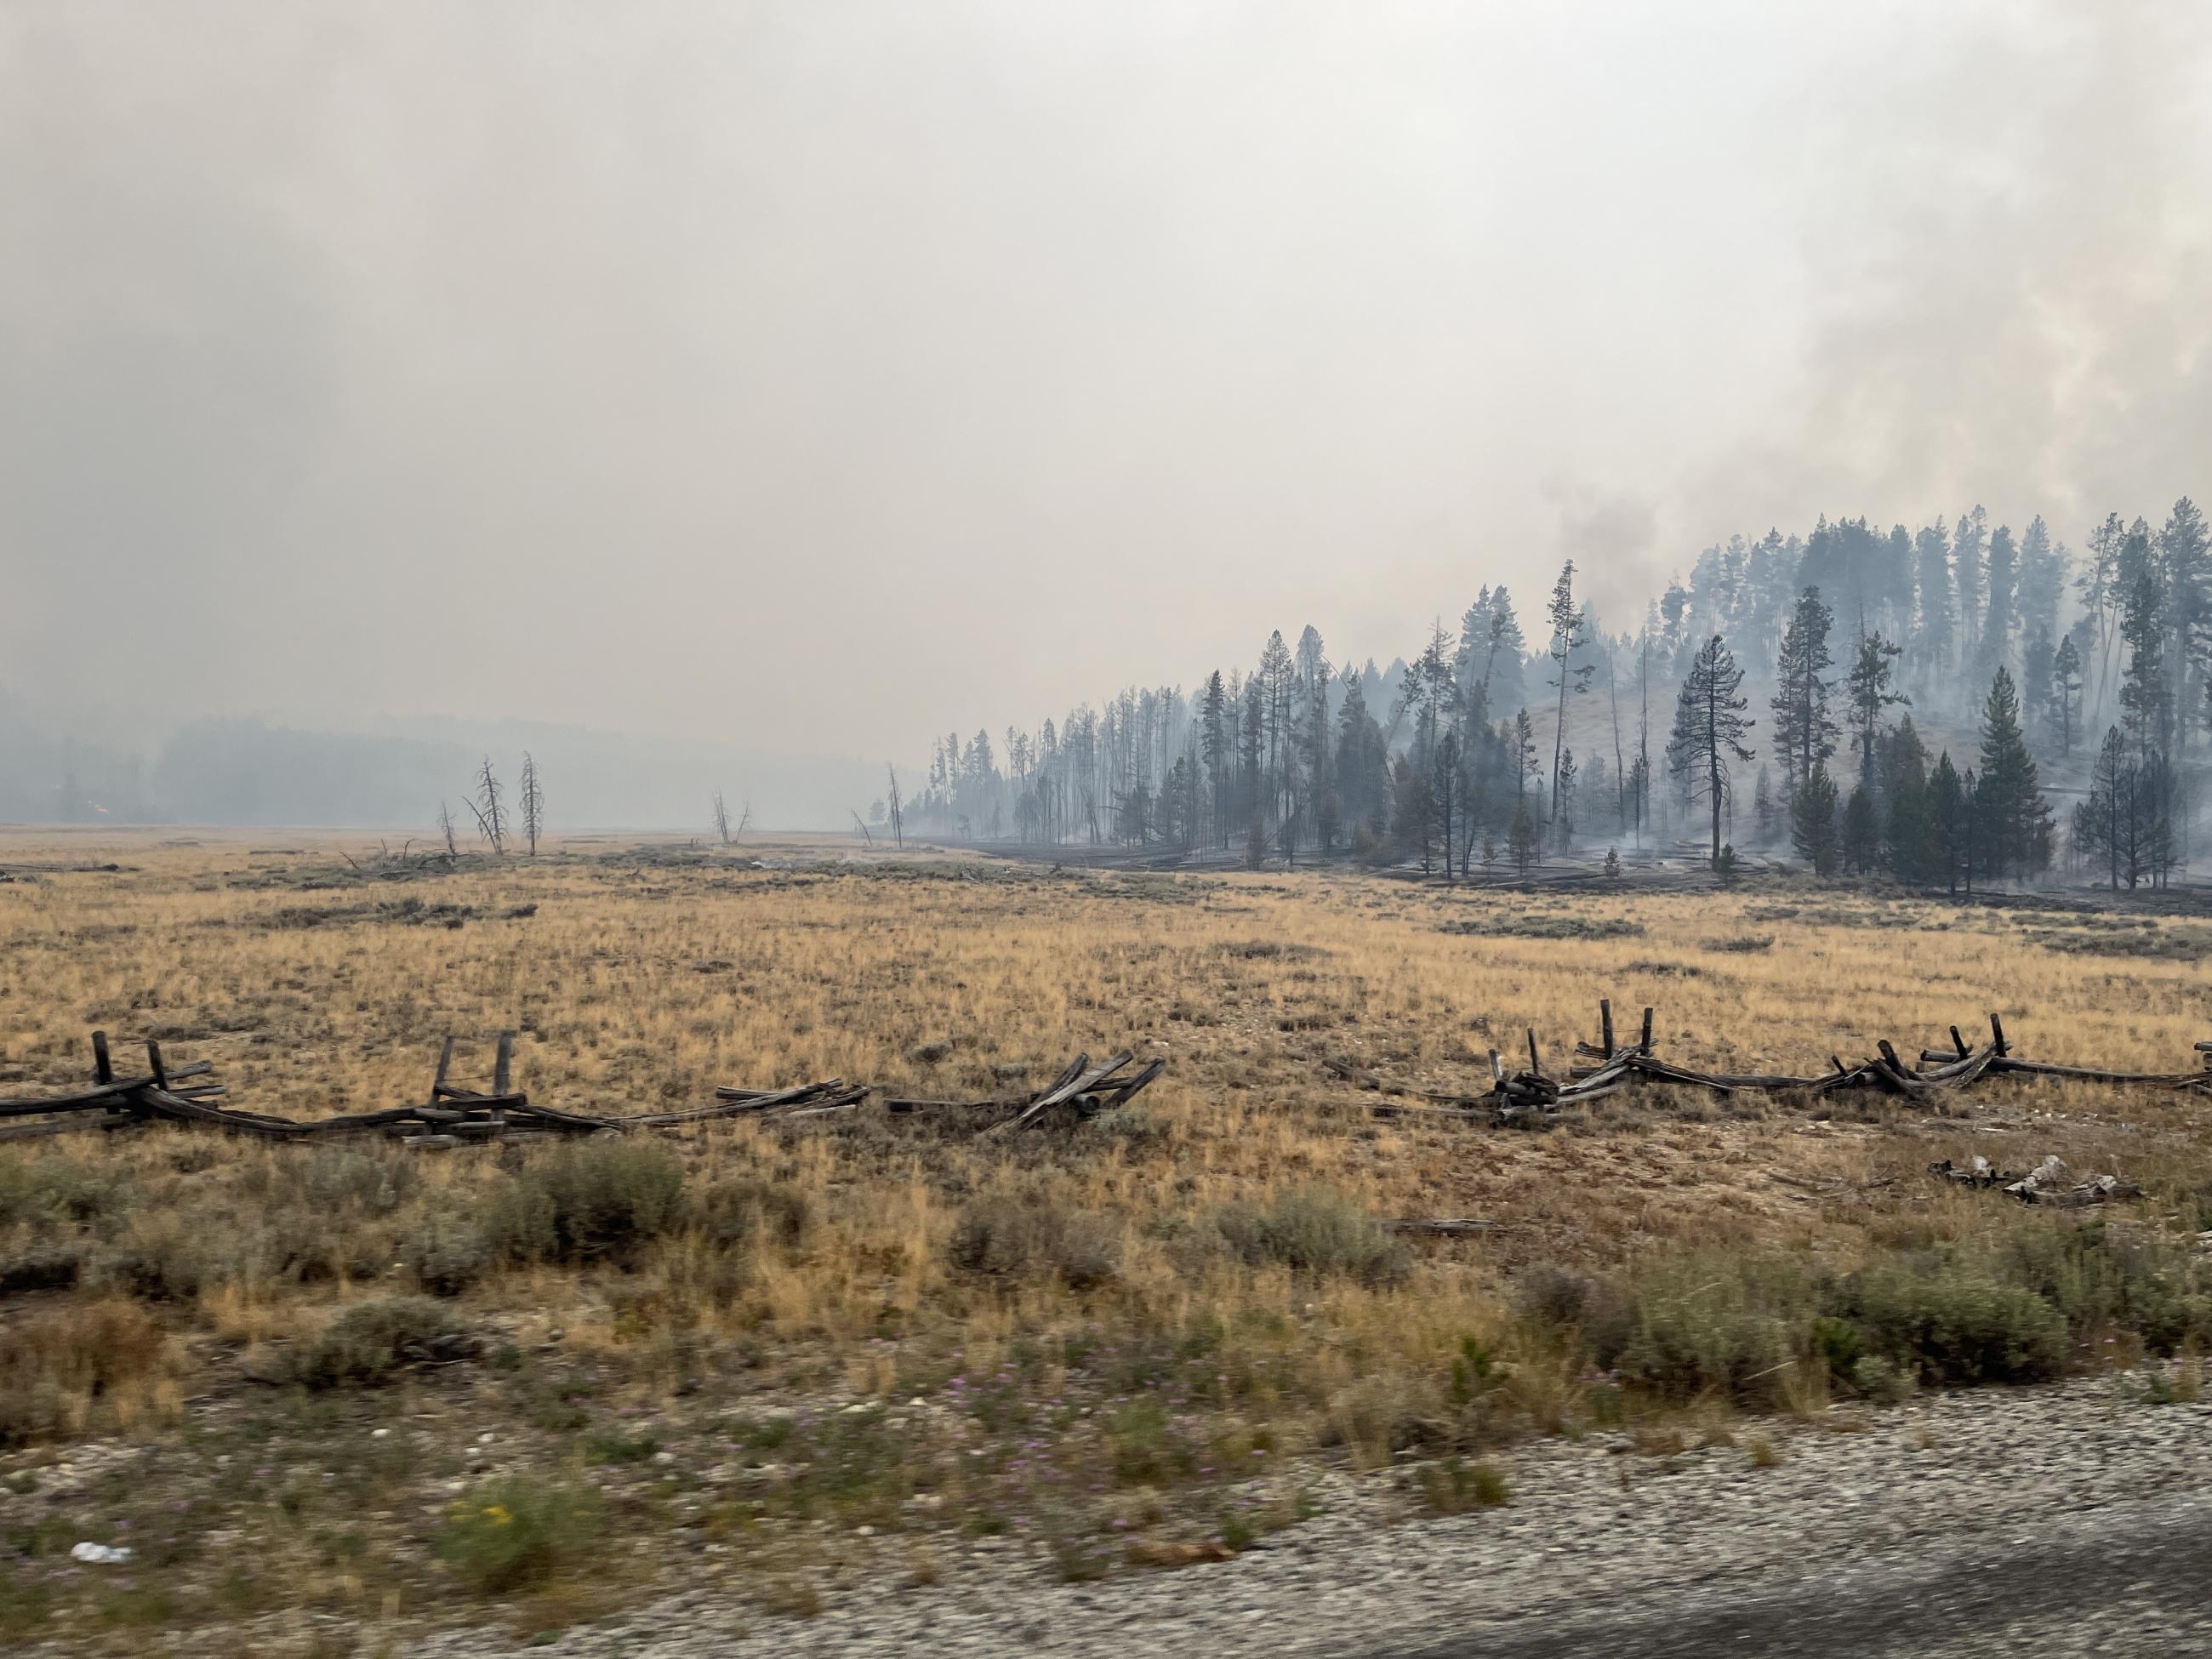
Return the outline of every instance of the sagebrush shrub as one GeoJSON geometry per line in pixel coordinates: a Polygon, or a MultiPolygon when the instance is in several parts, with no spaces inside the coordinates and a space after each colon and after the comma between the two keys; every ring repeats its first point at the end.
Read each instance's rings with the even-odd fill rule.
{"type": "Polygon", "coordinates": [[[510,1178],[485,1206],[484,1236],[493,1251],[515,1262],[560,1260],[574,1263],[603,1260],[629,1264],[647,1244],[677,1228],[684,1218],[684,1170],[679,1156],[668,1147],[645,1142],[595,1140],[562,1149],[510,1178]]]}
{"type": "Polygon", "coordinates": [[[441,1355],[464,1329],[449,1307],[424,1297],[398,1297],[355,1304],[343,1310],[298,1357],[294,1368],[296,1379],[311,1389],[380,1383],[410,1363],[441,1355]]]}
{"type": "Polygon", "coordinates": [[[1304,1188],[1278,1193],[1265,1206],[1237,1205],[1217,1212],[1214,1228],[1238,1256],[1254,1265],[1272,1263],[1318,1276],[1341,1275],[1373,1286],[1399,1282],[1410,1272],[1411,1255],[1403,1241],[1390,1233],[1378,1217],[1352,1200],[1326,1188],[1304,1188]]]}
{"type": "Polygon", "coordinates": [[[1008,1279],[1058,1277],[1073,1289],[1089,1289],[1111,1281],[1120,1273],[1121,1229],[1111,1218],[1089,1212],[1064,1210],[1038,1195],[1000,1195],[979,1200],[964,1209],[951,1237],[948,1253],[954,1264],[971,1273],[1008,1279]]]}
{"type": "Polygon", "coordinates": [[[491,1482],[453,1504],[438,1542],[441,1556],[465,1582],[481,1594],[499,1595],[543,1583],[583,1557],[597,1535],[601,1513],[594,1495],[568,1486],[521,1475],[491,1482]]]}

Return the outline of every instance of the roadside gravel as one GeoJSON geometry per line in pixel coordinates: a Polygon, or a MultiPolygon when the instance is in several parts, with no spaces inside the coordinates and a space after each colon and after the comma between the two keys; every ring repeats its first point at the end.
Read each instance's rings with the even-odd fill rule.
{"type": "MultiPolygon", "coordinates": [[[[1960,1392],[1878,1413],[1838,1412],[1822,1425],[1766,1426],[1782,1461],[1760,1468],[1743,1443],[1650,1459],[1619,1437],[1535,1443],[1503,1459],[1513,1485],[1512,1507],[1401,1523],[1407,1501],[1389,1479],[1321,1478],[1321,1514],[1230,1561],[1074,1585],[1054,1582],[1045,1563],[1005,1550],[949,1553],[938,1583],[910,1587],[892,1564],[836,1593],[815,1618],[781,1618],[710,1591],[676,1595],[565,1634],[540,1650],[574,1659],[948,1653],[1379,1655],[1761,1652],[1972,1654],[2014,1650],[2013,1638],[1961,1622],[1986,1616],[1958,1603],[1978,1581],[2015,1599],[2075,1568],[2093,1580],[2047,1612],[2067,1628],[2040,1651],[2093,1653],[2125,1631],[2130,1653],[2212,1651],[2197,1594],[2172,1595],[2175,1559],[2211,1567],[2212,1404],[2148,1404],[2126,1380],[2103,1379],[2050,1389],[1960,1392]],[[2101,1595],[2116,1624],[2083,1619],[2101,1595]]],[[[428,1659],[460,1659],[485,1650],[481,1632],[442,1633],[400,1650],[428,1659]]]]}

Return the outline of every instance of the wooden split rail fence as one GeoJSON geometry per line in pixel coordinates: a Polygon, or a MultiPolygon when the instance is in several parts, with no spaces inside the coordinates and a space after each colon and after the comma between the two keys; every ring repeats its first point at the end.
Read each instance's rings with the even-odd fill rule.
{"type": "MultiPolygon", "coordinates": [[[[271,1115],[217,1104],[226,1089],[208,1079],[213,1066],[205,1060],[167,1068],[158,1042],[146,1042],[147,1073],[122,1079],[116,1075],[105,1032],[93,1033],[94,1083],[86,1090],[55,1097],[0,1099],[0,1139],[27,1139],[82,1130],[112,1130],[163,1121],[185,1122],[274,1140],[295,1141],[379,1133],[425,1149],[497,1142],[676,1129],[720,1120],[810,1118],[850,1111],[875,1091],[836,1079],[777,1090],[717,1087],[712,1103],[674,1111],[617,1115],[574,1113],[535,1104],[513,1084],[514,1032],[499,1036],[490,1089],[477,1090],[452,1081],[455,1040],[447,1035],[425,1101],[381,1110],[310,1120],[271,1115]]],[[[999,1105],[1017,1112],[998,1128],[1020,1127],[1061,1104],[1085,1116],[1126,1102],[1161,1074],[1166,1062],[1158,1059],[1131,1073],[1132,1054],[1124,1051],[1096,1066],[1079,1054],[1042,1092],[1007,1101],[975,1103],[891,1100],[888,1109],[902,1114],[934,1106],[999,1105]]]]}
{"type": "Polygon", "coordinates": [[[500,1035],[490,1089],[477,1090],[451,1080],[455,1040],[447,1036],[425,1101],[366,1113],[301,1121],[216,1104],[227,1091],[220,1083],[184,1081],[211,1073],[210,1061],[167,1068],[158,1041],[145,1043],[149,1069],[145,1076],[116,1077],[105,1032],[92,1036],[94,1080],[90,1088],[58,1097],[0,1099],[0,1139],[32,1138],[82,1130],[118,1129],[161,1121],[186,1122],[275,1140],[294,1141],[377,1133],[423,1148],[675,1128],[718,1119],[817,1115],[856,1107],[872,1091],[837,1079],[778,1091],[718,1087],[712,1104],[683,1110],[615,1116],[570,1112],[536,1104],[513,1085],[514,1033],[500,1035]]]}
{"type": "MultiPolygon", "coordinates": [[[[1956,1025],[1949,1027],[1950,1049],[1924,1048],[1909,1066],[1887,1039],[1877,1041],[1875,1054],[1851,1066],[1832,1054],[1830,1072],[1814,1076],[1701,1072],[1659,1060],[1654,1052],[1653,1008],[1644,1009],[1639,1036],[1632,1042],[1616,1042],[1611,1001],[1601,999],[1599,1042],[1577,1042],[1565,1077],[1546,1072],[1534,1030],[1527,1031],[1528,1067],[1510,1073],[1497,1049],[1488,1053],[1492,1086],[1477,1095],[1443,1091],[1397,1083],[1340,1059],[1325,1060],[1322,1065],[1334,1074],[1388,1095],[1419,1099],[1441,1113],[1504,1123],[1531,1121],[1638,1085],[1671,1085],[1713,1092],[1822,1095],[1840,1091],[1869,1089],[1913,1100],[1929,1101],[1996,1077],[2033,1076],[2108,1085],[2189,1090],[2212,1095],[2212,1040],[2194,1045],[2203,1064],[2195,1073],[2147,1073],[2029,1060],[2014,1054],[1998,1013],[1989,1014],[1990,1040],[1978,1047],[1971,1046],[1956,1025]]],[[[1385,1115],[1404,1109],[1382,1105],[1374,1109],[1385,1115]]]]}

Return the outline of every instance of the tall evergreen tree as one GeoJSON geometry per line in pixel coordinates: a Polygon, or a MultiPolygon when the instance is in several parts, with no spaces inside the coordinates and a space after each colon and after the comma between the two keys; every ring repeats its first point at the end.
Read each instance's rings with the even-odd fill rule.
{"type": "Polygon", "coordinates": [[[1984,555],[1987,541],[1986,513],[1980,506],[1958,520],[1953,533],[1953,566],[1958,599],[1962,665],[1978,661],[1980,630],[1984,611],[1986,592],[1984,555]]]}
{"type": "Polygon", "coordinates": [[[1998,879],[2038,873],[2050,866],[2052,847],[2052,823],[2049,807],[2040,791],[2037,766],[2027,749],[2021,725],[2019,695],[2009,672],[2000,667],[1996,672],[1984,711],[1976,811],[1984,855],[1980,862],[1986,873],[1998,879]]]}
{"type": "Polygon", "coordinates": [[[1960,776],[1946,750],[1938,759],[1931,786],[1932,816],[1939,869],[1952,896],[1957,896],[1963,878],[1967,891],[1972,891],[1973,837],[1972,772],[1960,776]]]}
{"type": "MultiPolygon", "coordinates": [[[[2201,510],[2186,496],[2178,501],[2155,541],[2156,564],[2166,591],[2166,665],[2177,708],[2193,708],[2203,696],[2203,685],[2212,676],[2212,533],[2201,510]]],[[[2179,722],[2174,738],[2183,738],[2179,722]]]]}
{"type": "Polygon", "coordinates": [[[1749,762],[1755,755],[1741,740],[1753,723],[1743,717],[1749,702],[1740,694],[1743,674],[1720,635],[1714,634],[1697,653],[1680,690],[1675,720],[1668,750],[1669,766],[1686,784],[1693,800],[1702,794],[1711,808],[1711,860],[1717,869],[1723,858],[1722,821],[1729,797],[1729,761],[1749,762]]]}
{"type": "Polygon", "coordinates": [[[1595,665],[1572,661],[1587,638],[1587,611],[1576,605],[1573,592],[1574,563],[1569,559],[1560,572],[1546,612],[1553,631],[1548,653],[1553,674],[1547,683],[1557,691],[1554,757],[1552,775],[1553,815],[1555,822],[1559,811],[1560,758],[1565,749],[1566,714],[1569,696],[1587,694],[1595,665]]]}
{"type": "Polygon", "coordinates": [[[2075,723],[2083,685],[2083,661],[2073,633],[2069,632],[2060,642],[2053,658],[2050,691],[2051,719],[2060,738],[2062,755],[2070,757],[2075,723]]]}
{"type": "Polygon", "coordinates": [[[2127,584],[2120,629],[2129,653],[2119,696],[2124,726],[2138,753],[2165,752],[2171,746],[2172,702],[2167,677],[2166,650],[2167,638],[2160,591],[2154,572],[2146,567],[2135,571],[2127,584]]]}
{"type": "Polygon", "coordinates": [[[1978,659],[1983,677],[2013,661],[2014,637],[2017,624],[2018,553],[2011,530],[2001,525],[1988,538],[1985,575],[1988,609],[1978,643],[1978,659]]]}
{"type": "Polygon", "coordinates": [[[1811,863],[1816,874],[1825,877],[1834,873],[1839,862],[1837,789],[1822,761],[1800,784],[1790,803],[1793,848],[1797,856],[1811,863]]]}
{"type": "Polygon", "coordinates": [[[1884,792],[1887,806],[1883,834],[1883,856],[1889,868],[1902,881],[1914,884],[1929,880],[1937,866],[1932,798],[1927,773],[1928,754],[1909,714],[1887,733],[1883,744],[1884,792]]]}
{"type": "Polygon", "coordinates": [[[1877,633],[1863,633],[1847,683],[1854,729],[1853,743],[1860,753],[1860,788],[1871,790],[1876,779],[1875,753],[1884,713],[1892,706],[1910,706],[1911,699],[1893,689],[1893,665],[1903,652],[1877,633]]]}
{"type": "Polygon", "coordinates": [[[1949,668],[1955,629],[1956,599],[1951,569],[1949,540],[1944,524],[1940,520],[1918,532],[1915,540],[1917,611],[1913,643],[1917,685],[1926,687],[1949,668]]]}
{"type": "Polygon", "coordinates": [[[2059,609],[2066,586],[2069,557],[2064,545],[2054,543],[2046,523],[2039,514],[2033,518],[2021,538],[2019,567],[2019,616],[2023,638],[2033,638],[2039,631],[2055,640],[2060,634],[2059,609]]]}
{"type": "Polygon", "coordinates": [[[1793,795],[1797,786],[1820,769],[1834,751],[1838,730],[1828,712],[1831,685],[1822,674],[1832,664],[1828,641],[1834,617],[1814,586],[1802,592],[1784,634],[1777,664],[1777,690],[1772,702],[1776,749],[1783,764],[1785,795],[1793,795]]]}

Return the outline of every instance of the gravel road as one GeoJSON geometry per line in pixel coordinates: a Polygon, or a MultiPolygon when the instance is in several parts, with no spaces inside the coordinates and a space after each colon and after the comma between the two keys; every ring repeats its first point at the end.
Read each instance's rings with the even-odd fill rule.
{"type": "MultiPolygon", "coordinates": [[[[1535,1444],[1506,1460],[1515,1492],[1511,1508],[1392,1524],[1406,1504],[1389,1480],[1324,1477],[1322,1515],[1228,1562],[1081,1584],[1060,1584],[1035,1559],[987,1549],[956,1556],[934,1586],[902,1588],[896,1571],[858,1575],[811,1620],[776,1619],[708,1591],[677,1595],[564,1636],[542,1650],[576,1659],[951,1653],[1346,1655],[1389,1659],[1562,1659],[1562,1656],[1929,1655],[2212,1654],[2212,1404],[2149,1405],[2106,1379],[2048,1389],[1961,1392],[1820,1427],[1778,1431],[1778,1466],[1759,1468],[1743,1447],[1712,1447],[1658,1461],[1601,1440],[1535,1444]]],[[[453,1633],[408,1650],[443,1659],[481,1652],[482,1636],[453,1633]]]]}

